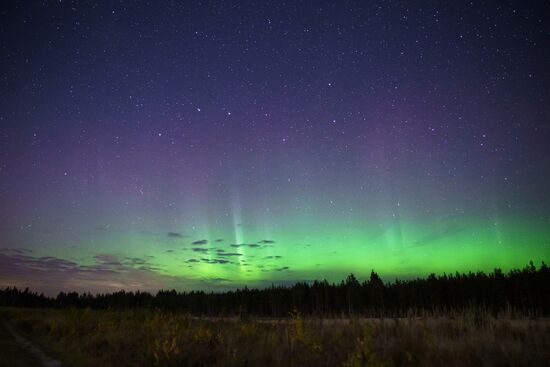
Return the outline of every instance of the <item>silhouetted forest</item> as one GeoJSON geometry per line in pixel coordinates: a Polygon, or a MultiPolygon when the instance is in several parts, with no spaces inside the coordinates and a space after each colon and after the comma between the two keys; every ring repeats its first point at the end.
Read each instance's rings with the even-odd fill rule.
{"type": "Polygon", "coordinates": [[[293,311],[312,316],[335,316],[350,315],[382,317],[401,316],[430,312],[436,313],[474,309],[491,313],[512,312],[534,316],[550,316],[550,269],[543,261],[538,270],[531,261],[525,268],[512,270],[506,273],[497,268],[489,274],[482,272],[437,276],[432,274],[426,278],[386,283],[373,271],[369,279],[361,282],[352,274],[338,284],[330,283],[325,280],[308,283],[298,283],[292,286],[274,286],[264,289],[241,289],[219,293],[210,293],[201,291],[179,292],[172,290],[161,290],[155,295],[145,292],[129,292],[121,291],[109,294],[84,294],[60,292],[55,298],[11,287],[0,290],[0,306],[23,307],[115,309],[145,308],[187,312],[199,316],[249,316],[284,317],[293,311]]]}

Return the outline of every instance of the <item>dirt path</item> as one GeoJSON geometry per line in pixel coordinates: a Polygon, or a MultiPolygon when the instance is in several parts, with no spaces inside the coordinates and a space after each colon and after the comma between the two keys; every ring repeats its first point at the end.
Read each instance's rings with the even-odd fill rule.
{"type": "Polygon", "coordinates": [[[40,349],[18,333],[14,329],[11,325],[2,318],[0,318],[0,322],[8,335],[12,337],[16,344],[25,352],[27,352],[23,354],[31,354],[35,361],[38,361],[37,365],[44,367],[61,367],[61,362],[57,360],[53,359],[49,357],[40,349]]]}

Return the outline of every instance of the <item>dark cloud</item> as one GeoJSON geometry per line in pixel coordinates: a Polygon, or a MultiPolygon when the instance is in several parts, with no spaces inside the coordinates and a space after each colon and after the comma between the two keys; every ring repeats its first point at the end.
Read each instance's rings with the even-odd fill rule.
{"type": "Polygon", "coordinates": [[[165,249],[165,253],[171,253],[175,251],[171,249],[170,249],[166,250],[165,249]]]}
{"type": "Polygon", "coordinates": [[[192,242],[192,245],[204,245],[208,243],[208,240],[204,239],[200,240],[199,240],[192,242]]]}
{"type": "Polygon", "coordinates": [[[131,266],[142,265],[144,265],[148,263],[148,261],[144,259],[136,257],[130,258],[126,257],[125,259],[124,257],[124,263],[125,263],[131,266]]]}
{"type": "MultiPolygon", "coordinates": [[[[39,266],[41,265],[58,267],[68,269],[74,268],[75,267],[79,265],[75,262],[67,260],[49,256],[44,256],[46,257],[40,257],[35,259],[35,264],[40,264],[39,266]]],[[[26,257],[29,258],[31,257],[26,257]]]]}
{"type": "Polygon", "coordinates": [[[275,268],[268,268],[262,265],[257,265],[258,268],[263,269],[260,271],[265,272],[280,272],[289,270],[289,267],[287,266],[275,268]]]}
{"type": "Polygon", "coordinates": [[[161,269],[160,267],[150,266],[139,266],[135,269],[151,271],[160,271],[161,269]]]}
{"type": "MultiPolygon", "coordinates": [[[[144,270],[149,270],[153,271],[160,270],[160,268],[154,265],[151,261],[154,257],[152,256],[145,256],[142,258],[137,257],[129,258],[127,257],[120,259],[118,263],[117,262],[118,257],[114,255],[106,254],[102,254],[104,255],[99,255],[104,262],[101,263],[101,265],[106,265],[111,266],[116,269],[131,268],[139,269],[144,270]]],[[[167,250],[164,252],[170,252],[174,250],[167,250]]],[[[98,255],[95,256],[96,260],[98,255]]]]}
{"type": "Polygon", "coordinates": [[[279,259],[283,257],[281,256],[275,255],[273,256],[267,256],[262,259],[279,259]]]}
{"type": "Polygon", "coordinates": [[[119,257],[115,255],[109,254],[98,254],[93,257],[101,264],[106,265],[112,266],[117,265],[121,265],[121,262],[119,257]]]}
{"type": "Polygon", "coordinates": [[[184,237],[183,234],[182,234],[178,232],[168,232],[167,235],[168,237],[173,238],[182,238],[184,237]]]}
{"type": "Polygon", "coordinates": [[[209,250],[206,248],[192,248],[192,251],[197,252],[206,252],[209,250]]]}
{"type": "Polygon", "coordinates": [[[222,256],[226,257],[227,255],[227,257],[232,256],[242,256],[242,254],[238,253],[221,252],[218,252],[218,256],[222,256]]]}
{"type": "Polygon", "coordinates": [[[50,279],[55,276],[69,277],[89,274],[92,275],[97,274],[99,275],[108,273],[110,274],[119,273],[113,269],[110,263],[114,260],[100,255],[99,258],[100,264],[96,265],[80,265],[73,261],[50,256],[35,257],[17,254],[11,255],[0,254],[0,278],[26,279],[30,276],[42,276],[50,279]]]}
{"type": "Polygon", "coordinates": [[[222,259],[210,259],[202,258],[201,261],[202,261],[209,264],[232,264],[232,262],[228,260],[222,259]]]}
{"type": "Polygon", "coordinates": [[[222,242],[225,240],[221,238],[215,240],[216,243],[222,242]]]}
{"type": "Polygon", "coordinates": [[[273,240],[262,240],[257,243],[261,244],[273,244],[276,242],[273,240]]]}
{"type": "Polygon", "coordinates": [[[32,253],[32,249],[22,248],[1,248],[0,251],[1,252],[19,254],[27,254],[32,253]]]}
{"type": "MultiPolygon", "coordinates": [[[[131,257],[126,257],[119,259],[119,265],[112,265],[118,258],[112,254],[97,254],[94,258],[97,263],[89,265],[82,265],[70,260],[49,256],[35,257],[23,254],[0,252],[0,287],[15,286],[19,288],[29,287],[54,297],[60,291],[70,291],[99,293],[114,292],[122,289],[136,291],[136,290],[154,292],[163,289],[175,288],[184,284],[190,289],[204,289],[216,285],[217,281],[200,280],[177,276],[168,276],[159,273],[160,269],[151,263],[153,256],[131,257]]],[[[227,264],[231,261],[220,259],[208,261],[213,264],[227,264]]],[[[218,289],[228,289],[224,286],[218,289]]]]}
{"type": "Polygon", "coordinates": [[[195,259],[189,259],[184,262],[186,263],[196,263],[200,261],[196,259],[195,259]]]}
{"type": "Polygon", "coordinates": [[[264,246],[260,246],[259,244],[253,243],[249,243],[251,244],[230,244],[231,247],[239,248],[240,247],[246,247],[253,248],[266,247],[264,246]]]}

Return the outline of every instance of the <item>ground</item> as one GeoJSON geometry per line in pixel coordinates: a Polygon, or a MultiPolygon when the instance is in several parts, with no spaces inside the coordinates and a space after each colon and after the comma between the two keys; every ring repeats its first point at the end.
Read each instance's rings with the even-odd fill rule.
{"type": "Polygon", "coordinates": [[[1,322],[0,323],[0,367],[27,367],[40,366],[36,360],[25,350],[19,345],[1,322]]]}

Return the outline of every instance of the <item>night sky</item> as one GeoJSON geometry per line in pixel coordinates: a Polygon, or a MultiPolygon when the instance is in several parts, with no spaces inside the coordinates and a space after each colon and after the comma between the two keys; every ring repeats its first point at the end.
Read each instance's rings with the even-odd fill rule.
{"type": "Polygon", "coordinates": [[[352,271],[361,280],[374,269],[386,280],[446,272],[508,269],[550,260],[550,7],[545,1],[488,2],[324,1],[252,2],[164,1],[138,2],[1,1],[0,18],[0,286],[26,286],[49,293],[61,290],[103,291],[170,288],[218,290],[320,279],[339,281],[352,271]]]}

